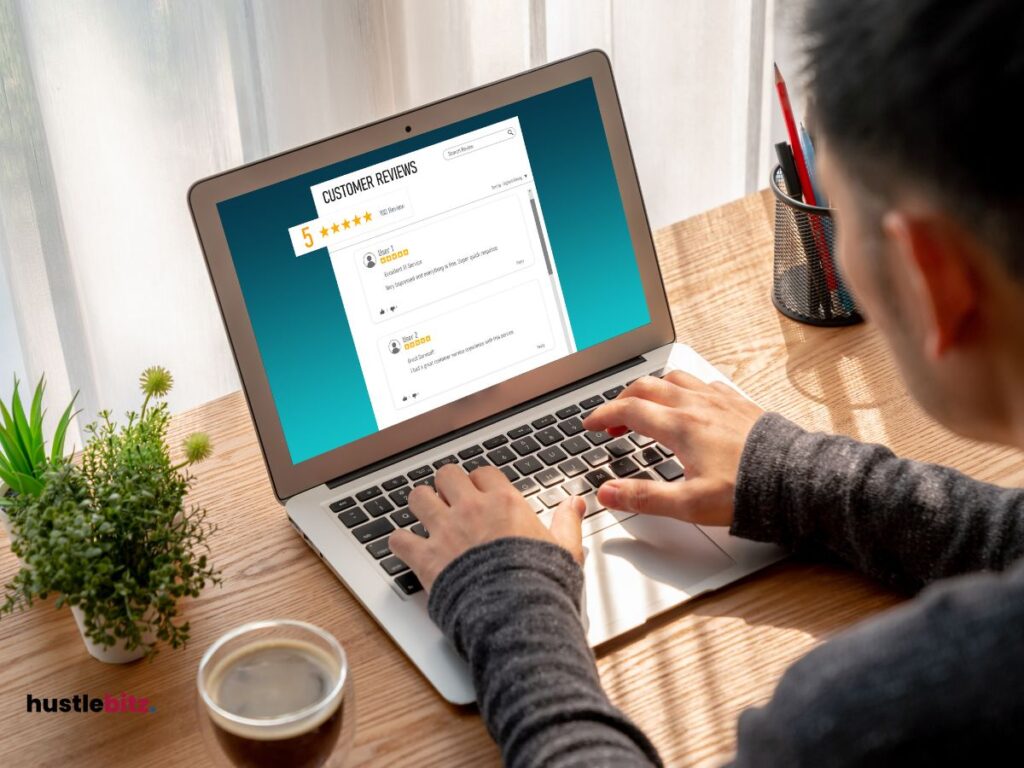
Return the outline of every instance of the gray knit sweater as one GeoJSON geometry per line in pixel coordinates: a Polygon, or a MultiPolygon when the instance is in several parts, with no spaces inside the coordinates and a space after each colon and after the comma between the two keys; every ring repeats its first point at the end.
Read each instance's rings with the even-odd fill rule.
{"type": "MultiPolygon", "coordinates": [[[[765,414],[755,425],[743,453],[736,491],[733,534],[841,559],[872,577],[911,593],[927,586],[916,599],[861,624],[810,652],[786,672],[767,705],[745,711],[739,719],[736,765],[812,766],[1022,763],[1024,742],[1024,563],[1011,567],[1024,553],[1024,492],[980,483],[950,469],[898,459],[888,449],[835,436],[808,433],[776,414],[765,414]]],[[[447,567],[434,584],[429,603],[430,613],[471,667],[482,715],[509,766],[631,766],[661,764],[653,744],[605,697],[579,618],[582,571],[563,549],[539,541],[509,538],[471,549],[447,567]]]]}

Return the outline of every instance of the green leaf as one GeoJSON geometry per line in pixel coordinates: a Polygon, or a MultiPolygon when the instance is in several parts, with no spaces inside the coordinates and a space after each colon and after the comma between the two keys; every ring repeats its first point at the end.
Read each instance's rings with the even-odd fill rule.
{"type": "Polygon", "coordinates": [[[81,411],[72,413],[72,409],[77,398],[78,392],[76,392],[71,401],[66,408],[57,424],[51,447],[51,462],[56,462],[63,457],[66,433],[71,420],[81,411]]]}
{"type": "Polygon", "coordinates": [[[45,452],[43,436],[43,423],[42,402],[45,390],[45,376],[41,376],[35,390],[30,408],[29,419],[30,434],[33,440],[33,462],[35,466],[40,467],[45,463],[45,452]]]}
{"type": "Polygon", "coordinates": [[[44,487],[42,482],[34,477],[20,472],[13,472],[7,475],[0,474],[0,477],[15,491],[20,494],[24,494],[32,496],[38,496],[42,491],[44,487]]]}
{"type": "MultiPolygon", "coordinates": [[[[0,447],[3,451],[12,468],[18,471],[31,472],[30,461],[22,449],[21,445],[13,431],[13,423],[8,427],[0,428],[0,447]]],[[[6,413],[6,407],[0,401],[0,410],[6,413]]]]}
{"type": "Polygon", "coordinates": [[[11,412],[13,416],[16,436],[21,446],[24,455],[34,470],[35,466],[33,441],[30,428],[16,382],[13,393],[11,404],[11,412]]]}

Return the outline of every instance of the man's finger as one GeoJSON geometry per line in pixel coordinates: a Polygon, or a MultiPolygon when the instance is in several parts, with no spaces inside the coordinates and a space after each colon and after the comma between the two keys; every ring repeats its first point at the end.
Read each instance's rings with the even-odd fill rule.
{"type": "Polygon", "coordinates": [[[574,496],[563,500],[556,508],[553,513],[550,525],[550,530],[557,542],[568,551],[581,565],[583,557],[581,524],[586,505],[582,497],[574,496]]]}
{"type": "Polygon", "coordinates": [[[607,508],[623,511],[673,517],[695,523],[707,522],[710,504],[717,489],[703,479],[697,479],[671,483],[652,480],[615,479],[602,484],[598,492],[598,500],[607,508]]]}
{"type": "Polygon", "coordinates": [[[668,406],[634,397],[616,399],[600,406],[584,420],[584,426],[589,430],[601,430],[609,428],[626,427],[641,434],[662,442],[673,442],[677,436],[678,428],[676,412],[668,406]]]}
{"type": "Polygon", "coordinates": [[[469,478],[479,491],[484,492],[490,492],[509,488],[510,482],[508,479],[497,467],[487,465],[474,470],[470,473],[469,478]]]}
{"type": "Polygon", "coordinates": [[[476,488],[466,472],[459,465],[449,464],[438,468],[435,481],[437,492],[442,496],[444,501],[450,506],[458,504],[470,494],[476,492],[476,488]]]}
{"type": "Polygon", "coordinates": [[[433,489],[426,485],[415,486],[408,497],[408,505],[410,510],[424,525],[428,531],[439,521],[449,508],[433,489]]]}
{"type": "Polygon", "coordinates": [[[674,370],[664,375],[663,380],[682,388],[689,390],[700,391],[706,389],[709,385],[700,379],[688,373],[678,370],[674,370]]]}
{"type": "Polygon", "coordinates": [[[688,393],[668,380],[652,376],[642,376],[629,385],[618,395],[619,400],[629,397],[636,397],[669,406],[678,406],[685,402],[688,393]]]}
{"type": "Polygon", "coordinates": [[[391,552],[402,560],[414,571],[420,570],[425,563],[429,545],[428,540],[405,529],[399,529],[390,535],[388,542],[391,552]]]}

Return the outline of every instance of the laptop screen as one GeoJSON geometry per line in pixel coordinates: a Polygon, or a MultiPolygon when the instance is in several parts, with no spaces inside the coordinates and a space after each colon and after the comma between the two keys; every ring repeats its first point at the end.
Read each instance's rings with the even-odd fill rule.
{"type": "Polygon", "coordinates": [[[502,381],[651,322],[592,82],[589,78],[218,203],[220,217],[292,462],[297,464],[502,381]]]}

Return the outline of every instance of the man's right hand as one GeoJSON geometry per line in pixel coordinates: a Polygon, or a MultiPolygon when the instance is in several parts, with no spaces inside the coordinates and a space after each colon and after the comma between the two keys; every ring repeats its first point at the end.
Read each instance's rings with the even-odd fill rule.
{"type": "Polygon", "coordinates": [[[731,525],[733,518],[733,503],[738,469],[746,439],[763,410],[728,386],[718,382],[709,385],[686,373],[673,371],[660,378],[646,375],[625,388],[616,399],[596,408],[583,423],[588,430],[605,430],[616,437],[631,430],[654,439],[671,449],[685,468],[685,481],[669,483],[649,480],[615,479],[602,484],[598,493],[599,501],[607,508],[668,516],[695,523],[709,525],[731,525]]]}

